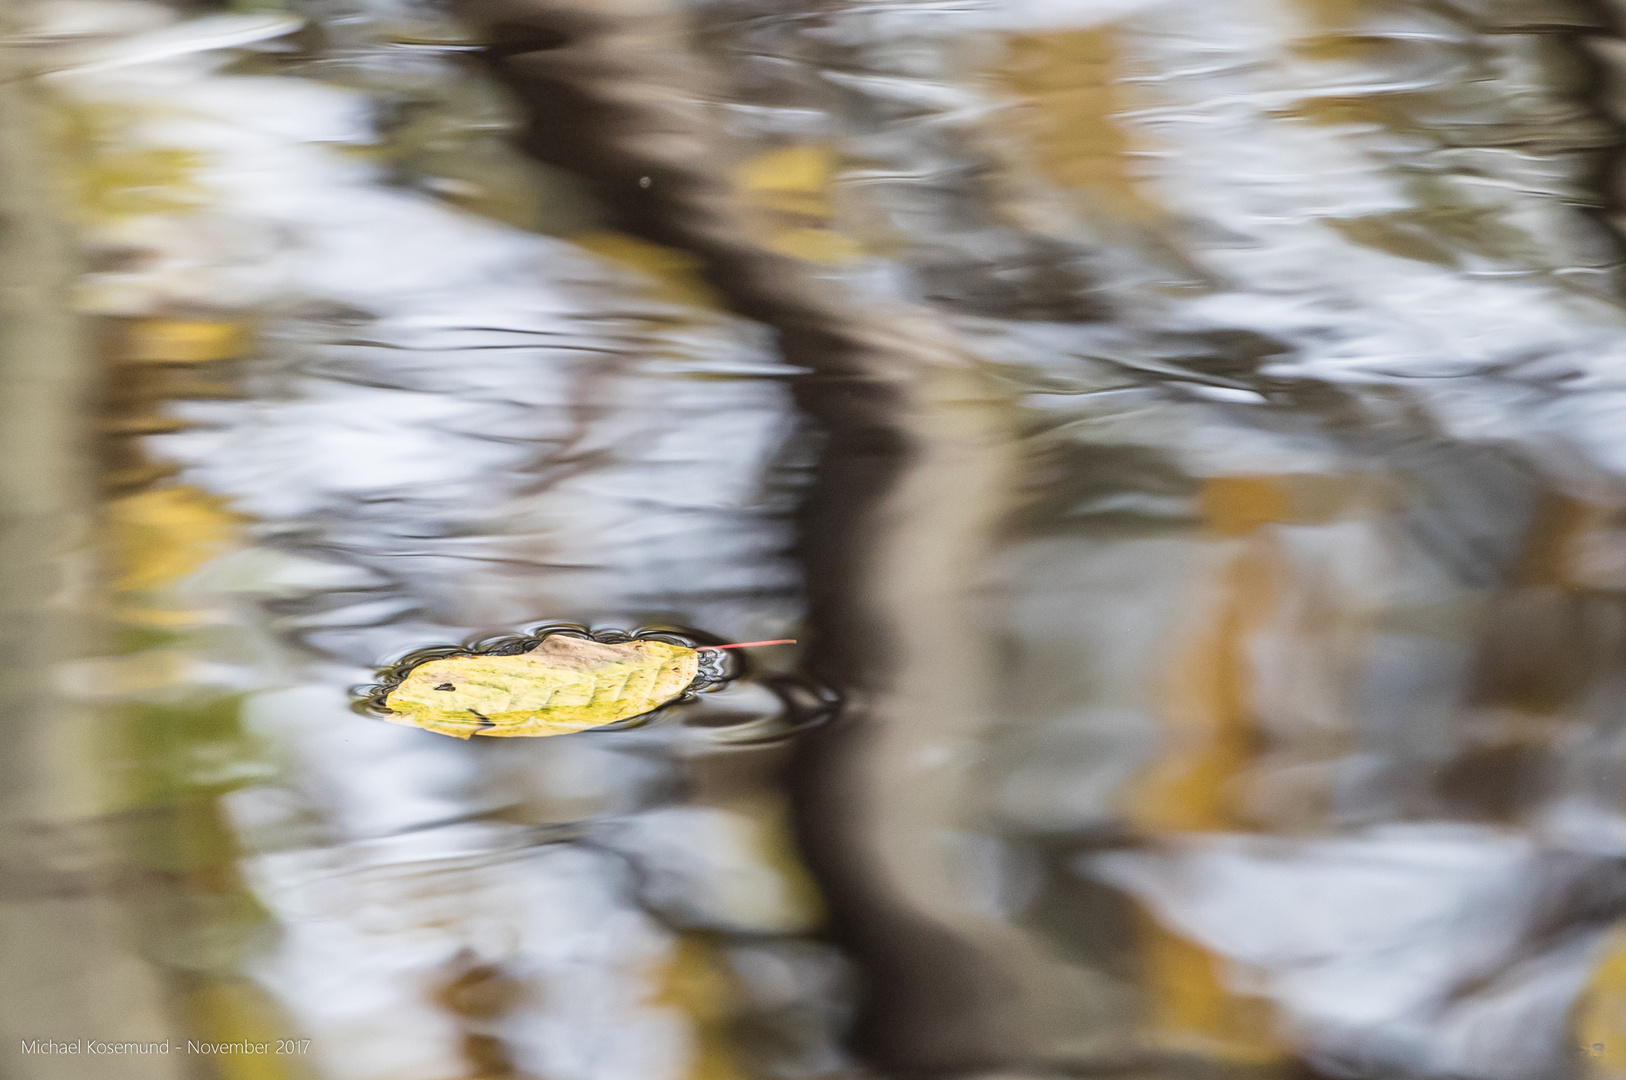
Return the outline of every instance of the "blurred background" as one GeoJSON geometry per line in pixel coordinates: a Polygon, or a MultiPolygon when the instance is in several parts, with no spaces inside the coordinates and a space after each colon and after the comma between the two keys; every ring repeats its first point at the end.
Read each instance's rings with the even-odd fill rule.
{"type": "Polygon", "coordinates": [[[1605,0],[10,0],[0,22],[0,1071],[18,1080],[1218,1080],[1626,1078],[1626,301],[1618,211],[1626,46],[1605,0]],[[801,644],[753,650],[738,681],[631,730],[464,742],[356,714],[351,689],[410,651],[556,622],[801,644]]]}

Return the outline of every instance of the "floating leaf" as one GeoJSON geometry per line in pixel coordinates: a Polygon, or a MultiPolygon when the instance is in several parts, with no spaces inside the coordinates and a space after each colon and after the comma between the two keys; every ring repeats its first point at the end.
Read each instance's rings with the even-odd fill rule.
{"type": "Polygon", "coordinates": [[[413,667],[382,701],[387,720],[465,739],[476,734],[491,736],[545,736],[586,730],[648,713],[684,694],[700,672],[697,650],[659,640],[637,640],[611,644],[567,634],[552,634],[529,651],[516,655],[461,655],[428,660],[413,667]]]}

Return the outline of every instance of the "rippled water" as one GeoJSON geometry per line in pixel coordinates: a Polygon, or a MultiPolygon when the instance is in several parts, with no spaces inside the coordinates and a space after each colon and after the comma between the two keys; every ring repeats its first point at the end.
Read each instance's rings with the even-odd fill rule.
{"type": "Polygon", "coordinates": [[[1614,214],[1615,14],[1604,4],[1138,0],[543,2],[33,0],[8,11],[0,40],[0,213],[8,697],[0,974],[7,1075],[26,1077],[665,1080],[1299,1076],[1525,1079],[1626,1076],[1626,759],[1621,737],[1626,616],[1626,327],[1614,214]],[[356,690],[414,651],[564,622],[602,634],[660,627],[711,642],[798,638],[733,659],[735,680],[640,724],[543,739],[456,740],[357,713],[356,690]],[[40,1041],[129,1043],[114,1051],[40,1049],[40,1041]]]}

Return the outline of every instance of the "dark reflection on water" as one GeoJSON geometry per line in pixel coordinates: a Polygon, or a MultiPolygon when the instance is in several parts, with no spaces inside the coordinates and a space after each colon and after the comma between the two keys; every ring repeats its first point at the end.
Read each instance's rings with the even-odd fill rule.
{"type": "MultiPolygon", "coordinates": [[[[102,399],[95,435],[102,584],[47,599],[108,634],[45,664],[70,749],[19,753],[6,933],[21,940],[53,897],[103,897],[134,929],[85,932],[81,952],[124,974],[97,990],[15,1001],[5,1037],[181,1039],[229,1045],[216,1055],[13,1056],[19,1075],[694,1080],[846,1077],[1295,1076],[1531,1078],[1626,1075],[1626,833],[1620,739],[1626,580],[1618,363],[1625,338],[1609,190],[1616,42],[1602,6],[1313,2],[699,3],[348,0],[210,5],[44,0],[16,17],[8,146],[41,146],[78,255],[62,305],[83,314],[102,399]],[[797,637],[806,645],[719,658],[718,685],[644,722],[557,738],[460,741],[358,715],[350,693],[393,662],[547,623],[600,635],[661,626],[709,643],[797,637]]],[[[54,970],[43,945],[0,981],[30,987],[54,970]]]]}

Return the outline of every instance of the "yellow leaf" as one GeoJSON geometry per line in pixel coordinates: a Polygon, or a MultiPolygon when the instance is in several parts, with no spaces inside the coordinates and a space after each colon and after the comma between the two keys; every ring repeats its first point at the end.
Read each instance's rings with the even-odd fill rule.
{"type": "Polygon", "coordinates": [[[512,656],[481,655],[440,658],[417,665],[384,699],[387,720],[465,739],[476,734],[491,736],[545,736],[585,730],[648,713],[684,693],[699,672],[697,650],[652,639],[610,644],[556,633],[528,652],[512,656]]]}

